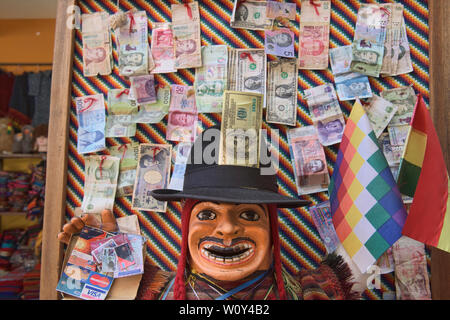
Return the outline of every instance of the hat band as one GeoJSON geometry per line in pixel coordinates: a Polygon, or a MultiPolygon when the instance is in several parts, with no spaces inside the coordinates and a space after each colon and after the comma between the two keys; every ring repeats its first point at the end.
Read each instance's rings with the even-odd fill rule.
{"type": "Polygon", "coordinates": [[[184,182],[183,190],[195,188],[212,188],[216,187],[235,188],[241,188],[265,190],[273,192],[278,192],[278,187],[276,177],[276,175],[260,175],[260,168],[254,168],[241,166],[223,165],[213,165],[202,169],[186,170],[184,182]]]}

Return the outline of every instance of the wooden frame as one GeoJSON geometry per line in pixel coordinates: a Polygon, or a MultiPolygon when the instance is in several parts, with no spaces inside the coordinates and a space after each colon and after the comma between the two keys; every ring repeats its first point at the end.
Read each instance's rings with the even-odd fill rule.
{"type": "MultiPolygon", "coordinates": [[[[72,19],[71,12],[67,12],[68,8],[75,4],[75,0],[58,0],[56,26],[51,98],[47,169],[46,194],[44,217],[44,224],[40,292],[40,300],[58,299],[56,288],[61,270],[62,256],[62,246],[57,239],[57,235],[61,230],[64,221],[66,202],[66,182],[67,174],[69,121],[71,100],[72,65],[74,41],[74,31],[67,26],[67,21],[72,19]]],[[[450,166],[450,111],[447,107],[450,103],[450,45],[448,41],[450,34],[450,2],[446,0],[429,0],[430,54],[430,101],[433,118],[441,143],[448,169],[450,166]]],[[[433,248],[432,252],[431,283],[433,299],[450,299],[450,254],[433,248]]]]}

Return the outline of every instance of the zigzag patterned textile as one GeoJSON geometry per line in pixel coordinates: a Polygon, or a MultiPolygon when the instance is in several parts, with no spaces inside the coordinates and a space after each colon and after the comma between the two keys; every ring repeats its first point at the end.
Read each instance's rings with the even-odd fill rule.
{"type": "MultiPolygon", "coordinates": [[[[109,88],[129,88],[130,82],[118,75],[116,38],[112,34],[114,66],[113,73],[107,76],[83,77],[81,32],[76,29],[73,68],[72,101],[70,119],[66,217],[73,217],[75,208],[80,206],[83,198],[84,172],[84,164],[83,157],[77,153],[76,141],[77,121],[74,98],[81,96],[102,93],[106,98],[109,88]]],[[[179,203],[170,202],[166,214],[131,210],[131,197],[117,198],[114,208],[114,214],[118,217],[134,214],[138,216],[143,233],[147,238],[147,260],[166,270],[176,270],[181,238],[180,227],[180,213],[181,207],[179,203]]],[[[416,93],[421,93],[427,103],[429,98],[428,15],[428,1],[403,0],[398,2],[404,4],[404,13],[414,70],[412,73],[395,77],[377,78],[369,78],[374,94],[387,89],[412,84],[416,93]]],[[[279,210],[282,259],[287,270],[293,273],[303,268],[311,269],[317,266],[327,252],[307,208],[279,210]]],[[[236,48],[264,48],[264,32],[230,28],[229,23],[233,7],[233,0],[200,0],[200,6],[202,45],[224,44],[236,48]]],[[[354,0],[332,0],[330,36],[330,48],[352,44],[356,19],[360,1],[354,0]]],[[[280,169],[278,173],[279,192],[285,195],[296,197],[297,193],[286,134],[286,126],[264,123],[263,127],[273,138],[279,138],[279,150],[275,155],[279,157],[280,169]]],[[[321,71],[298,70],[298,91],[297,126],[312,125],[306,102],[303,98],[303,90],[333,81],[331,69],[321,71]]],[[[146,11],[148,18],[149,36],[153,22],[171,22],[171,3],[181,3],[181,1],[139,0],[131,1],[123,0],[118,2],[123,12],[134,8],[146,11]]],[[[174,143],[166,141],[167,116],[163,121],[155,125],[138,124],[136,136],[132,138],[106,138],[107,147],[136,141],[142,143],[174,143]]],[[[176,84],[193,85],[195,73],[194,69],[182,69],[175,73],[155,75],[156,83],[165,85],[176,84]]],[[[79,0],[78,4],[82,14],[103,11],[113,14],[117,11],[116,0],[79,0]]],[[[374,300],[382,299],[383,292],[395,291],[394,274],[381,275],[381,289],[366,290],[363,295],[363,299],[374,300]]],[[[199,114],[199,122],[202,130],[221,122],[221,114],[199,114]]],[[[331,175],[339,145],[324,147],[331,175]]],[[[318,193],[302,197],[314,204],[328,200],[328,193],[318,193]]],[[[348,102],[340,102],[346,120],[353,105],[348,102]]],[[[300,15],[300,0],[297,0],[296,22],[298,26],[300,15]]],[[[295,49],[298,54],[298,29],[297,27],[295,49]]],[[[361,0],[367,3],[378,3],[373,0],[361,0]]]]}

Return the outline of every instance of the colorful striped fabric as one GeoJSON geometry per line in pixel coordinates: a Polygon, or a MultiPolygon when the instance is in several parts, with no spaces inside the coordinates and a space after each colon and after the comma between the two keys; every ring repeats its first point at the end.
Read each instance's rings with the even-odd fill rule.
{"type": "MultiPolygon", "coordinates": [[[[169,203],[167,214],[153,213],[131,210],[131,197],[117,199],[113,212],[118,216],[137,214],[144,234],[148,239],[148,260],[166,270],[175,270],[180,246],[180,203],[169,203]]],[[[412,73],[395,77],[377,78],[370,78],[372,89],[377,95],[381,90],[412,84],[417,93],[421,93],[427,103],[429,98],[428,17],[427,1],[406,0],[401,2],[405,8],[404,12],[414,69],[412,73]]],[[[279,210],[280,222],[280,233],[283,263],[289,272],[294,273],[303,268],[316,268],[324,256],[326,251],[307,208],[279,210]]],[[[236,48],[264,48],[264,32],[230,28],[229,22],[233,6],[233,0],[201,0],[200,5],[202,45],[223,44],[236,48]]],[[[82,74],[82,43],[80,30],[76,30],[73,69],[72,98],[101,92],[106,98],[108,89],[129,87],[129,82],[118,75],[116,41],[113,35],[113,53],[115,67],[111,75],[86,78],[82,74]]],[[[83,198],[84,170],[83,157],[76,152],[76,140],[77,123],[75,105],[72,99],[69,135],[69,152],[66,213],[68,218],[74,216],[74,209],[80,206],[83,198]]],[[[351,44],[353,39],[357,13],[360,1],[356,0],[332,0],[330,48],[351,44]]],[[[280,165],[278,176],[279,192],[285,195],[296,197],[297,193],[286,134],[286,126],[263,123],[263,128],[275,138],[279,138],[280,148],[273,154],[279,157],[280,165]]],[[[323,71],[314,71],[300,70],[298,76],[298,95],[297,126],[312,125],[306,102],[303,98],[303,90],[329,82],[334,80],[331,69],[323,71]]],[[[148,27],[151,31],[152,22],[171,21],[170,3],[182,1],[168,1],[120,0],[120,9],[126,11],[133,8],[146,11],[149,19],[148,27]]],[[[165,140],[167,116],[162,122],[154,125],[138,124],[136,137],[132,138],[107,138],[107,145],[111,146],[131,142],[170,143],[165,140]]],[[[184,69],[175,73],[156,75],[155,79],[158,84],[176,84],[193,85],[195,73],[194,69],[184,69]]],[[[117,12],[116,1],[100,0],[78,0],[82,13],[105,11],[111,14],[117,12]]],[[[365,290],[363,299],[381,299],[384,291],[395,291],[394,278],[391,274],[381,276],[381,290],[365,290]]],[[[199,114],[200,124],[202,129],[218,124],[221,118],[221,114],[199,114]]],[[[325,148],[328,164],[328,169],[332,172],[339,144],[325,148]]],[[[328,193],[320,193],[302,197],[315,204],[328,200],[328,193]]],[[[341,102],[342,110],[347,118],[352,106],[350,102],[341,102]]],[[[300,0],[296,0],[297,8],[296,22],[298,26],[300,15],[300,0]]],[[[295,49],[298,53],[298,27],[295,31],[296,40],[295,49]]],[[[363,0],[363,2],[376,3],[375,0],[363,0]]]]}

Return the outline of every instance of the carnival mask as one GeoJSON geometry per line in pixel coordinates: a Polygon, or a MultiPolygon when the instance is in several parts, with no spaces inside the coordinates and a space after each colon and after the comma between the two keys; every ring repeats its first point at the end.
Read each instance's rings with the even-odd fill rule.
{"type": "Polygon", "coordinates": [[[190,264],[195,271],[206,275],[214,279],[222,281],[233,281],[240,280],[259,270],[268,270],[272,261],[272,249],[269,213],[266,205],[250,204],[237,204],[206,202],[201,202],[194,205],[190,215],[188,242],[190,257],[190,264]]]}

